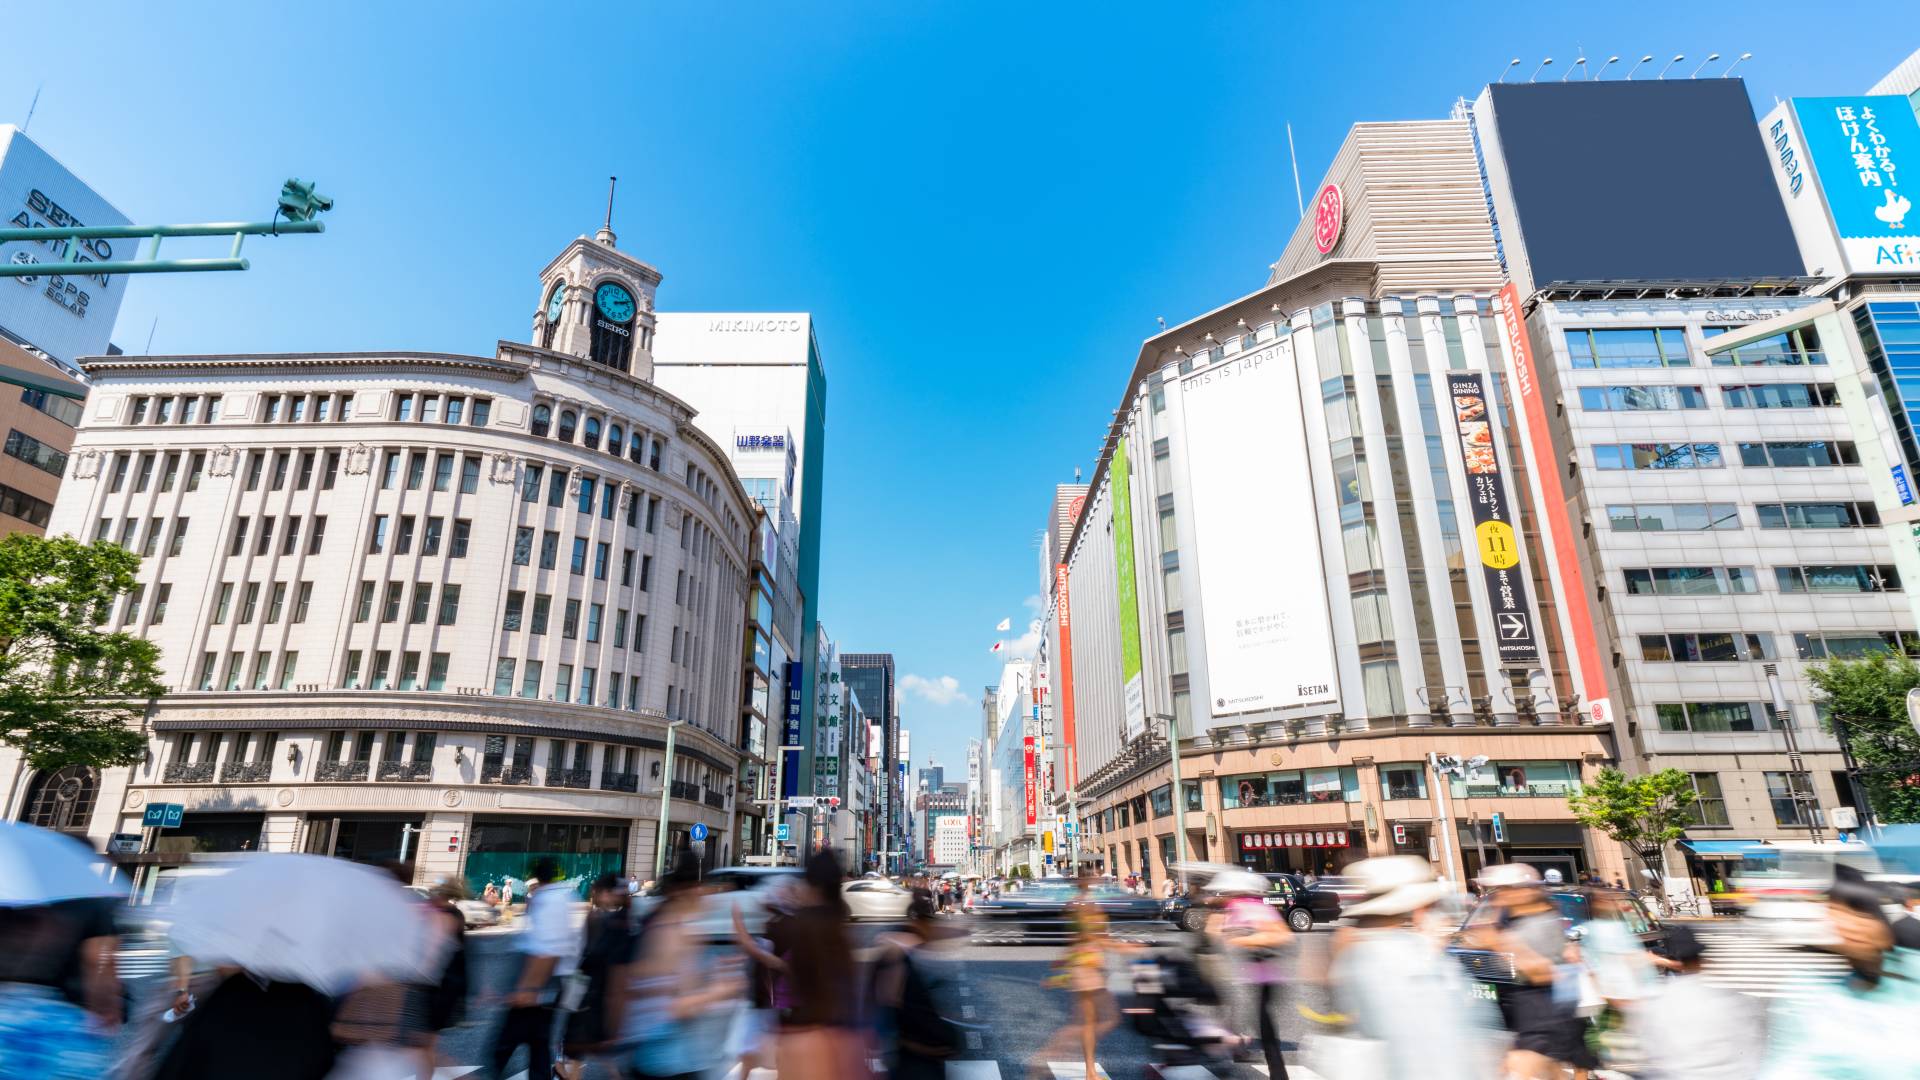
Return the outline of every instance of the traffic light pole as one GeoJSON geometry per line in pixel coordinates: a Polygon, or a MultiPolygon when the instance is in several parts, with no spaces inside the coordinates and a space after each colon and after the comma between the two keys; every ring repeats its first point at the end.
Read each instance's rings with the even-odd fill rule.
{"type": "Polygon", "coordinates": [[[45,242],[63,239],[67,241],[59,262],[0,262],[0,278],[33,277],[43,275],[93,276],[98,275],[224,271],[243,271],[249,268],[248,260],[240,257],[243,238],[250,235],[312,234],[324,232],[324,222],[312,220],[259,223],[220,223],[162,226],[100,226],[57,228],[0,228],[0,243],[23,241],[45,242]],[[231,236],[233,241],[228,258],[158,259],[158,251],[163,237],[231,236]],[[85,241],[100,239],[145,239],[149,241],[144,256],[130,260],[81,260],[85,241]]]}

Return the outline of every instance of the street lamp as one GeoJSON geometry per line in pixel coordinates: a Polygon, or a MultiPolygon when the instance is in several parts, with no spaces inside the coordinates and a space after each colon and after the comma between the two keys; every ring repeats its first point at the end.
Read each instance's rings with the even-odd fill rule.
{"type": "Polygon", "coordinates": [[[1181,867],[1180,878],[1183,887],[1188,884],[1188,871],[1184,868],[1190,860],[1186,827],[1184,788],[1181,772],[1180,740],[1176,716],[1169,714],[1158,714],[1155,719],[1165,720],[1169,747],[1176,838],[1175,853],[1181,867]]]}
{"type": "Polygon", "coordinates": [[[1652,54],[1645,54],[1628,71],[1625,81],[1631,81],[1634,73],[1643,65],[1651,62],[1654,58],[1652,54]]]}
{"type": "Polygon", "coordinates": [[[1688,78],[1697,78],[1702,70],[1709,64],[1719,59],[1721,54],[1714,52],[1709,55],[1695,70],[1688,78]]]}
{"type": "Polygon", "coordinates": [[[685,720],[675,720],[668,724],[665,737],[664,766],[661,771],[662,785],[656,841],[655,879],[660,881],[665,875],[666,845],[673,778],[672,770],[677,730],[686,724],[685,720]]]}
{"type": "Polygon", "coordinates": [[[1666,66],[1662,68],[1657,77],[1659,79],[1664,79],[1667,72],[1673,65],[1685,60],[1685,54],[1677,54],[1666,66]]]}

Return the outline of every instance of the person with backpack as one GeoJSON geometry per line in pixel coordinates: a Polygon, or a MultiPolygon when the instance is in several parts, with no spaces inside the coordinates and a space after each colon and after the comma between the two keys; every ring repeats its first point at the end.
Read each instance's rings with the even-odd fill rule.
{"type": "Polygon", "coordinates": [[[869,996],[888,1077],[898,1080],[943,1080],[947,1061],[956,1057],[962,1042],[957,1027],[937,1010],[932,984],[920,955],[926,946],[946,935],[938,924],[933,899],[924,889],[916,890],[908,908],[906,925],[901,932],[884,934],[877,940],[869,996]]]}

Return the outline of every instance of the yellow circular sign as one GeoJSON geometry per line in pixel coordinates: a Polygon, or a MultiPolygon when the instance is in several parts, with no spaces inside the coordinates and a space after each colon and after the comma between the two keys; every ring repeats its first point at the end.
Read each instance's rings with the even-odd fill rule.
{"type": "Polygon", "coordinates": [[[1483,564],[1494,569],[1507,569],[1517,565],[1519,558],[1518,542],[1513,528],[1503,521],[1487,521],[1476,527],[1476,537],[1483,564]]]}

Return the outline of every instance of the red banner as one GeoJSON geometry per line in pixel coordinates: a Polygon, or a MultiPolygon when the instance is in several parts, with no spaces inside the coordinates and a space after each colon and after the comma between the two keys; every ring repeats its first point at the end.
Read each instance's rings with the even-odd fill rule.
{"type": "Polygon", "coordinates": [[[1578,677],[1577,686],[1588,721],[1601,724],[1611,720],[1606,667],[1602,664],[1573,522],[1578,515],[1571,513],[1562,485],[1561,464],[1552,445],[1548,414],[1524,322],[1522,304],[1516,286],[1509,281],[1500,294],[1503,321],[1514,368],[1513,391],[1520,402],[1526,420],[1525,433],[1532,460],[1528,472],[1538,487],[1544,512],[1540,514],[1557,578],[1578,677]]]}
{"type": "Polygon", "coordinates": [[[1027,825],[1035,825],[1037,821],[1038,783],[1036,763],[1036,749],[1034,737],[1028,736],[1023,739],[1024,759],[1025,816],[1027,825]]]}
{"type": "Polygon", "coordinates": [[[1065,564],[1056,564],[1055,602],[1058,638],[1057,664],[1058,670],[1055,712],[1060,721],[1060,733],[1064,750],[1065,780],[1068,791],[1077,789],[1076,736],[1072,674],[1072,653],[1069,610],[1068,569],[1065,564]]]}

